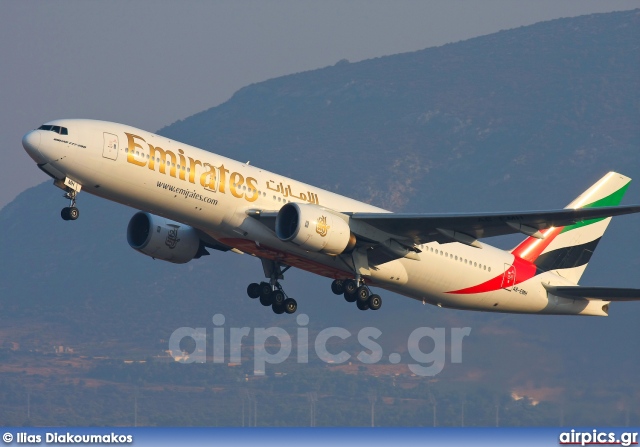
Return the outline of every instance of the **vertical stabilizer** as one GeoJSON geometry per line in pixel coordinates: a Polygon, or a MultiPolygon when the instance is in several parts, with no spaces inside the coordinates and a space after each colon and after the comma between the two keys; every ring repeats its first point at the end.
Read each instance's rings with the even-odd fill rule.
{"type": "MultiPolygon", "coordinates": [[[[553,227],[543,231],[544,239],[529,237],[511,251],[514,255],[534,263],[538,268],[548,271],[553,270],[566,279],[578,283],[597,245],[609,224],[612,217],[587,220],[566,227],[553,227]]],[[[602,178],[567,206],[566,209],[573,209],[619,205],[630,183],[630,178],[615,172],[610,172],[602,178]]]]}

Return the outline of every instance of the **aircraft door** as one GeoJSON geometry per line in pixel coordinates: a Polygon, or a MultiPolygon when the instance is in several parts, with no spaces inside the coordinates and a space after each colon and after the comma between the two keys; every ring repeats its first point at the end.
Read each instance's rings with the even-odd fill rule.
{"type": "Polygon", "coordinates": [[[505,269],[502,282],[502,288],[506,290],[510,291],[512,286],[515,284],[516,276],[516,269],[514,265],[505,264],[504,267],[505,269]]]}
{"type": "Polygon", "coordinates": [[[116,135],[104,132],[103,134],[104,138],[103,153],[103,157],[112,160],[116,160],[119,148],[118,142],[118,138],[116,135]]]}

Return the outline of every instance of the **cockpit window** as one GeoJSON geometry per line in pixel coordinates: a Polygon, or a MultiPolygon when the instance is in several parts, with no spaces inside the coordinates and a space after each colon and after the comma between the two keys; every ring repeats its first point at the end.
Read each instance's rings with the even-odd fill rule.
{"type": "Polygon", "coordinates": [[[66,127],[64,127],[53,125],[42,125],[37,129],[41,130],[52,131],[61,135],[68,135],[68,131],[66,127]]]}

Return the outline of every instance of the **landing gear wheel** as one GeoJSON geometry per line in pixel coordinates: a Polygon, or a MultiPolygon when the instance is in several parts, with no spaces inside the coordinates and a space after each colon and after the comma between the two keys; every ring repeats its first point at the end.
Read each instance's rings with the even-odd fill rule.
{"type": "Polygon", "coordinates": [[[370,293],[367,287],[363,285],[357,288],[355,295],[356,296],[358,301],[360,302],[367,303],[368,300],[370,296],[370,293]]]}
{"type": "Polygon", "coordinates": [[[247,293],[250,298],[255,299],[259,297],[260,297],[260,285],[257,283],[252,283],[248,285],[247,289],[247,293]]]}
{"type": "Polygon", "coordinates": [[[382,300],[380,296],[376,294],[373,294],[369,296],[367,303],[369,307],[369,309],[374,310],[379,310],[382,304],[382,300]]]}
{"type": "Polygon", "coordinates": [[[331,287],[332,292],[336,295],[340,295],[344,293],[345,290],[344,285],[344,281],[339,279],[337,279],[332,282],[331,287]]]}
{"type": "Polygon", "coordinates": [[[267,306],[271,306],[273,302],[270,294],[266,296],[260,296],[259,300],[262,305],[266,307],[267,306]]]}
{"type": "Polygon", "coordinates": [[[77,207],[76,208],[76,203],[77,191],[67,188],[66,192],[64,196],[65,198],[70,200],[70,206],[66,207],[61,210],[61,216],[63,220],[67,221],[72,220],[76,220],[79,216],[79,211],[77,207]]]}
{"type": "Polygon", "coordinates": [[[282,314],[285,312],[285,308],[284,305],[278,305],[274,303],[272,306],[272,309],[274,313],[278,314],[282,314]]]}
{"type": "Polygon", "coordinates": [[[296,312],[297,308],[297,303],[295,299],[291,298],[287,298],[284,302],[284,309],[287,314],[292,314],[296,312]]]}
{"type": "Polygon", "coordinates": [[[346,280],[344,283],[344,292],[349,294],[351,295],[355,294],[357,289],[358,289],[358,284],[353,280],[346,280]]]}
{"type": "Polygon", "coordinates": [[[79,215],[79,209],[73,206],[69,208],[69,220],[74,220],[78,219],[79,215]]]}
{"type": "Polygon", "coordinates": [[[344,299],[348,302],[352,303],[356,301],[357,299],[356,295],[354,294],[350,294],[345,291],[344,294],[344,299]]]}
{"type": "Polygon", "coordinates": [[[366,302],[356,301],[357,308],[364,311],[369,309],[369,304],[366,302]]]}
{"type": "Polygon", "coordinates": [[[260,290],[259,291],[259,296],[262,297],[266,297],[270,296],[272,292],[272,288],[270,284],[265,282],[261,282],[259,285],[260,290]]]}
{"type": "Polygon", "coordinates": [[[63,220],[67,221],[72,220],[76,220],[79,216],[79,212],[78,208],[74,207],[66,207],[61,210],[61,216],[63,220]]]}
{"type": "Polygon", "coordinates": [[[280,290],[276,290],[272,292],[271,296],[271,300],[274,306],[283,306],[284,300],[285,302],[285,297],[284,293],[280,290]]]}

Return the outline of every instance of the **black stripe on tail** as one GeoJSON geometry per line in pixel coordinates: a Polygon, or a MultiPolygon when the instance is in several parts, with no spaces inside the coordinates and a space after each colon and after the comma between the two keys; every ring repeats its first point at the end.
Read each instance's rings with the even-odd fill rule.
{"type": "Polygon", "coordinates": [[[590,242],[584,244],[561,248],[542,254],[533,263],[540,269],[546,271],[558,269],[563,269],[576,267],[584,265],[588,263],[601,238],[598,238],[590,242]]]}

